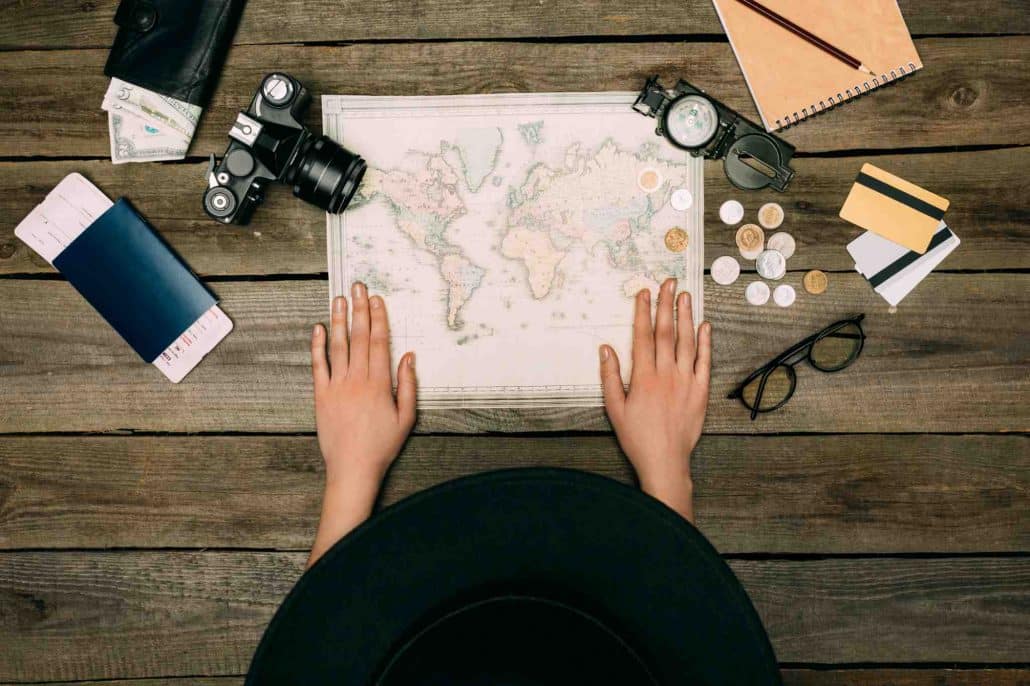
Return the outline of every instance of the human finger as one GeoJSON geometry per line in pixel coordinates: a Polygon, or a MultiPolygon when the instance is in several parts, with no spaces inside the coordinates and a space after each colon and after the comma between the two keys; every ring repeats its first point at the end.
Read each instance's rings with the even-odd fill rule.
{"type": "Polygon", "coordinates": [[[699,328],[696,360],[694,364],[694,370],[695,380],[701,387],[707,397],[710,380],[712,349],[712,325],[708,322],[703,322],[699,328]]]}
{"type": "Polygon", "coordinates": [[[347,374],[349,360],[348,355],[347,308],[346,297],[338,296],[332,302],[330,337],[330,344],[329,361],[331,365],[332,375],[342,377],[347,374]]]}
{"type": "Polygon", "coordinates": [[[692,299],[690,293],[686,292],[680,294],[678,301],[677,314],[677,323],[678,335],[676,349],[677,367],[683,372],[692,372],[695,365],[696,345],[692,306],[692,299]]]}
{"type": "Polygon", "coordinates": [[[368,374],[370,325],[369,302],[366,286],[359,282],[355,282],[352,287],[352,314],[350,338],[350,355],[348,371],[348,376],[364,377],[368,374]]]}
{"type": "Polygon", "coordinates": [[[398,381],[397,396],[398,417],[401,424],[409,429],[414,425],[416,414],[416,403],[417,383],[415,371],[415,352],[408,352],[402,358],[399,364],[397,374],[398,381]]]}
{"type": "Polygon", "coordinates": [[[390,369],[390,344],[388,319],[385,304],[382,298],[377,295],[369,298],[370,320],[369,377],[373,379],[385,380],[388,385],[392,381],[390,369]]]}
{"type": "Polygon", "coordinates": [[[656,367],[660,371],[672,369],[675,364],[675,331],[673,319],[673,308],[676,286],[676,279],[671,278],[664,281],[659,290],[658,303],[654,331],[656,367]]]}
{"type": "Polygon", "coordinates": [[[322,324],[316,324],[312,332],[311,345],[311,356],[313,381],[316,394],[330,382],[330,373],[326,349],[326,339],[325,330],[322,324]]]}
{"type": "Polygon", "coordinates": [[[610,419],[614,425],[621,422],[626,398],[620,370],[620,364],[616,352],[609,345],[602,345],[599,350],[600,364],[600,373],[604,403],[610,419]]]}
{"type": "Polygon", "coordinates": [[[634,377],[640,373],[654,370],[655,363],[654,337],[651,321],[651,295],[649,289],[643,289],[638,294],[635,301],[635,314],[633,328],[632,373],[634,377]]]}

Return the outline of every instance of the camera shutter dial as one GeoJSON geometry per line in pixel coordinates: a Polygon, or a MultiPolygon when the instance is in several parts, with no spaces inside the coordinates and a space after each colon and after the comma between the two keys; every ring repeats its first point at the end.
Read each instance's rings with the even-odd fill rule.
{"type": "Polygon", "coordinates": [[[229,189],[222,187],[215,187],[210,189],[205,193],[204,200],[205,209],[213,216],[219,218],[229,217],[235,211],[237,204],[236,198],[229,189]]]}
{"type": "Polygon", "coordinates": [[[262,87],[262,93],[265,99],[273,106],[280,107],[288,103],[292,100],[295,90],[292,82],[287,76],[280,74],[271,74],[265,80],[262,87]]]}

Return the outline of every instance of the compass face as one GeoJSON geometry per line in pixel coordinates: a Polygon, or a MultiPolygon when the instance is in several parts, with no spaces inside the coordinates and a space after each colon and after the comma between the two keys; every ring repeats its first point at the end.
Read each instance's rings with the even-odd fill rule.
{"type": "Polygon", "coordinates": [[[718,115],[713,103],[703,96],[692,94],[677,98],[668,108],[665,115],[665,130],[671,139],[682,147],[692,149],[702,147],[714,137],[718,127],[718,115]]]}

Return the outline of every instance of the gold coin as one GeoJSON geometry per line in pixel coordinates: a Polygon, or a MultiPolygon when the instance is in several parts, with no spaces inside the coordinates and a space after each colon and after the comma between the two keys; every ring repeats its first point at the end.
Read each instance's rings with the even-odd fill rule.
{"type": "Polygon", "coordinates": [[[760,227],[754,224],[745,224],[738,229],[735,237],[736,243],[741,254],[745,259],[755,259],[763,249],[765,240],[764,233],[760,227]]]}
{"type": "Polygon", "coordinates": [[[783,222],[785,214],[783,209],[779,204],[773,203],[766,203],[758,210],[759,222],[765,229],[774,229],[779,227],[783,222]]]}
{"type": "Polygon", "coordinates": [[[644,168],[638,175],[637,183],[640,189],[646,193],[650,193],[655,191],[662,185],[663,181],[661,174],[657,169],[651,168],[644,168]]]}
{"type": "Polygon", "coordinates": [[[806,291],[812,294],[822,294],[827,289],[828,281],[827,275],[823,271],[817,270],[811,270],[804,275],[803,280],[803,284],[806,291]]]}
{"type": "Polygon", "coordinates": [[[667,249],[673,252],[682,252],[687,248],[689,241],[688,234],[682,228],[676,227],[672,227],[666,234],[664,240],[667,249]]]}

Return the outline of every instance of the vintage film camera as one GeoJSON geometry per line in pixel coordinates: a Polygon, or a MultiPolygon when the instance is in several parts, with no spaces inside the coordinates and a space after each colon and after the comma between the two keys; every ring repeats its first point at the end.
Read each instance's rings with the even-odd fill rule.
{"type": "Polygon", "coordinates": [[[728,178],[736,187],[747,190],[759,189],[770,186],[779,191],[785,191],[795,173],[789,165],[794,153],[795,148],[683,80],[679,81],[673,89],[667,90],[661,86],[656,75],[648,80],[633,106],[638,113],[658,119],[657,134],[665,137],[676,146],[704,159],[724,159],[724,169],[728,178]]]}
{"type": "Polygon", "coordinates": [[[311,104],[311,95],[301,83],[287,74],[273,72],[264,78],[249,108],[240,114],[229,133],[230,143],[220,163],[213,156],[207,173],[208,186],[203,199],[204,209],[212,218],[225,223],[247,224],[256,208],[264,199],[264,190],[269,182],[276,181],[293,186],[294,195],[331,213],[341,213],[350,202],[366,171],[366,164],[361,157],[348,151],[324,135],[315,135],[300,122],[311,104]]]}

